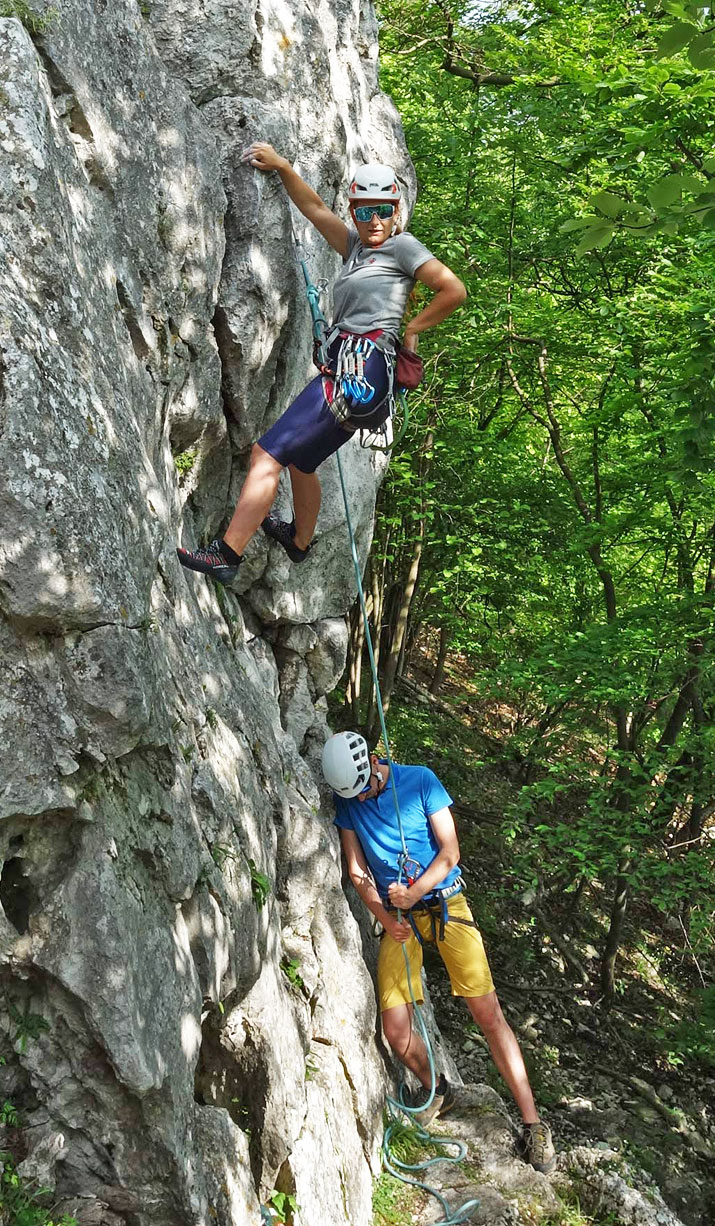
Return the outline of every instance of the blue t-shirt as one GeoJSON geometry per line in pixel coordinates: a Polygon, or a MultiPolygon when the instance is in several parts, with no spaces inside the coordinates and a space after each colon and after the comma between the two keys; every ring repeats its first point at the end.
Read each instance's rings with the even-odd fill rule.
{"type": "MultiPolygon", "coordinates": [[[[334,794],[336,810],[335,825],[342,829],[353,830],[358,838],[382,899],[388,898],[388,886],[398,878],[398,860],[402,847],[393,794],[393,778],[378,796],[360,802],[358,798],[347,799],[334,794]]],[[[426,869],[439,852],[439,847],[428,818],[452,803],[452,799],[432,770],[422,766],[392,766],[409,857],[426,869]]],[[[456,865],[434,888],[439,889],[452,884],[460,873],[456,865]]]]}

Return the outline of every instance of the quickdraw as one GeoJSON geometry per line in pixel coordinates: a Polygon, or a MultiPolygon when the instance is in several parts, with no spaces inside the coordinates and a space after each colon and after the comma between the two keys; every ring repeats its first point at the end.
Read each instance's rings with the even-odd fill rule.
{"type": "Polygon", "coordinates": [[[339,387],[345,400],[351,398],[360,404],[367,404],[374,398],[375,387],[369,383],[365,375],[365,364],[376,347],[373,341],[365,337],[352,335],[346,337],[339,351],[335,374],[335,386],[339,387]]]}

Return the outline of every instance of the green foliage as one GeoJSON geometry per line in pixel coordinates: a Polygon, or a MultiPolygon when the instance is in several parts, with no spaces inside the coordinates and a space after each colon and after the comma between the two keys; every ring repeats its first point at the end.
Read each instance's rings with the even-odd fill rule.
{"type": "Polygon", "coordinates": [[[290,1226],[294,1216],[298,1211],[298,1204],[296,1198],[293,1194],[279,1191],[274,1189],[271,1194],[268,1200],[268,1204],[275,1212],[276,1216],[275,1220],[285,1226],[290,1226]]]}
{"type": "MultiPolygon", "coordinates": [[[[241,624],[239,619],[233,610],[228,594],[223,585],[217,583],[214,587],[214,591],[219,607],[228,629],[232,646],[236,647],[240,641],[241,631],[241,624]]],[[[236,660],[236,666],[243,671],[243,666],[236,660]]]]}
{"type": "MultiPolygon", "coordinates": [[[[711,661],[715,623],[715,318],[711,288],[715,275],[715,130],[712,123],[715,71],[708,58],[713,26],[709,11],[673,5],[628,6],[614,0],[449,7],[456,25],[450,34],[442,6],[425,9],[414,0],[384,0],[382,7],[383,83],[400,110],[422,189],[410,228],[468,285],[468,303],[445,324],[421,338],[428,386],[411,404],[415,432],[398,451],[381,494],[372,570],[386,576],[382,625],[393,624],[417,541],[423,542],[410,623],[425,635],[447,627],[462,676],[470,678],[475,709],[501,712],[497,734],[522,786],[504,824],[517,882],[548,885],[559,875],[611,884],[618,878],[664,913],[686,909],[696,954],[711,941],[715,845],[697,836],[715,788],[715,688],[711,661]]],[[[438,760],[462,800],[475,803],[482,753],[460,767],[460,744],[441,717],[427,707],[404,732],[412,760],[438,760]]]]}
{"type": "Polygon", "coordinates": [[[16,1127],[18,1123],[18,1115],[17,1110],[12,1102],[5,1100],[0,1108],[0,1126],[11,1127],[16,1127]]]}
{"type": "Polygon", "coordinates": [[[253,859],[249,859],[248,862],[251,878],[251,891],[254,904],[257,910],[261,910],[266,902],[271,890],[271,886],[269,878],[257,867],[253,859]]]}
{"type": "Polygon", "coordinates": [[[11,1154],[7,1152],[0,1152],[0,1210],[3,1222],[10,1226],[77,1226],[77,1219],[66,1215],[58,1219],[48,1205],[48,1199],[51,1193],[50,1189],[34,1185],[34,1181],[25,1180],[18,1174],[15,1162],[11,1154]]]}
{"type": "Polygon", "coordinates": [[[235,861],[239,858],[234,850],[228,845],[217,843],[212,845],[211,852],[212,859],[219,869],[223,869],[227,862],[235,861]]]}
{"type": "Polygon", "coordinates": [[[15,1028],[11,1041],[13,1046],[17,1045],[17,1050],[21,1053],[25,1053],[28,1039],[37,1039],[43,1033],[50,1029],[48,1021],[42,1016],[31,1011],[28,1003],[22,1011],[14,1002],[9,1002],[7,1006],[8,1015],[15,1028]]]}
{"type": "Polygon", "coordinates": [[[408,1165],[413,1165],[420,1162],[432,1152],[429,1145],[425,1143],[416,1125],[403,1119],[389,1121],[391,1127],[390,1134],[390,1153],[398,1162],[408,1165]]]}
{"type": "Polygon", "coordinates": [[[540,1221],[540,1226],[617,1226],[618,1216],[613,1212],[588,1212],[582,1208],[577,1195],[573,1193],[559,1195],[560,1204],[558,1209],[544,1217],[540,1221]]]}
{"type": "Polygon", "coordinates": [[[38,14],[23,0],[0,0],[0,18],[17,18],[32,34],[42,33],[56,16],[56,10],[52,8],[38,14]]]}
{"type": "Polygon", "coordinates": [[[418,1190],[397,1180],[387,1173],[382,1173],[373,1184],[372,1204],[373,1218],[373,1226],[410,1226],[414,1219],[415,1210],[423,1198],[418,1190]]]}
{"type": "Polygon", "coordinates": [[[676,1023],[667,1015],[655,1030],[656,1036],[660,1039],[664,1056],[671,1067],[678,1067],[688,1060],[694,1060],[709,1070],[715,1069],[715,987],[711,986],[701,991],[695,1017],[684,1018],[676,1023]]]}
{"type": "Polygon", "coordinates": [[[175,467],[179,476],[180,484],[183,484],[186,478],[193,468],[198,456],[198,452],[196,448],[190,448],[181,453],[177,454],[174,458],[175,467]]]}
{"type": "Polygon", "coordinates": [[[280,963],[280,968],[286,978],[291,986],[299,991],[303,991],[305,987],[304,982],[300,974],[300,964],[298,960],[284,955],[280,963]]]}

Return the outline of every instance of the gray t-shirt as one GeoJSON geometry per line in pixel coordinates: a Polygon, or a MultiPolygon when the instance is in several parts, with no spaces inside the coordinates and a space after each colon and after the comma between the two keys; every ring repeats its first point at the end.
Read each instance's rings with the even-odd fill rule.
{"type": "Polygon", "coordinates": [[[399,331],[409,295],[414,285],[414,275],[421,265],[433,257],[431,252],[411,234],[403,233],[390,237],[377,249],[363,248],[356,229],[348,228],[348,253],[333,289],[333,325],[360,334],[380,329],[396,337],[399,331]]]}

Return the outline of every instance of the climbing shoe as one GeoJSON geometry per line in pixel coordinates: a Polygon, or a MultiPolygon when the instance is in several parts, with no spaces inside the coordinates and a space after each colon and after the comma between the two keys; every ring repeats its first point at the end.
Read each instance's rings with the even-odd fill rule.
{"type": "Polygon", "coordinates": [[[555,1167],[556,1157],[550,1127],[546,1124],[540,1121],[532,1124],[524,1124],[518,1138],[517,1147],[520,1156],[536,1170],[542,1173],[548,1173],[555,1167]]]}
{"type": "Polygon", "coordinates": [[[454,1088],[442,1073],[436,1085],[434,1097],[429,1105],[420,1110],[420,1103],[426,1102],[430,1095],[422,1086],[416,1091],[404,1091],[403,1095],[406,1106],[410,1107],[410,1119],[424,1127],[428,1125],[434,1118],[445,1114],[455,1106],[456,1096],[454,1088]]]}
{"type": "Polygon", "coordinates": [[[304,550],[297,547],[294,542],[295,530],[295,521],[290,523],[283,521],[272,515],[268,515],[262,522],[263,531],[272,539],[281,544],[292,561],[296,563],[303,562],[307,557],[312,547],[312,543],[304,550]]]}
{"type": "Polygon", "coordinates": [[[228,548],[221,539],[215,539],[208,546],[192,551],[181,548],[176,549],[181,566],[208,575],[223,584],[231,583],[236,577],[239,566],[243,558],[228,548]]]}

